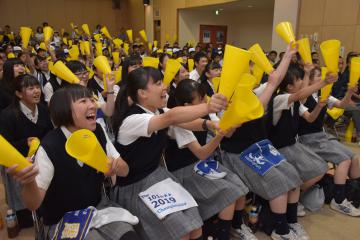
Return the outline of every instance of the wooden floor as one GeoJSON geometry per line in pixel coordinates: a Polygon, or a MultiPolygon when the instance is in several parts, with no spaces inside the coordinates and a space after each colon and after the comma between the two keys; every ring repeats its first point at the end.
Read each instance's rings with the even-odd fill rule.
{"type": "MultiPolygon", "coordinates": [[[[307,212],[307,216],[298,219],[305,228],[313,240],[355,240],[360,239],[360,218],[355,218],[346,216],[333,211],[326,205],[321,211],[314,213],[307,212]]],[[[26,230],[22,230],[17,240],[34,240],[34,233],[33,229],[28,229],[26,230]]],[[[7,208],[5,204],[4,193],[2,184],[0,184],[0,212],[3,218],[5,214],[7,208]]],[[[360,155],[360,147],[354,144],[347,144],[352,150],[360,155]]],[[[255,233],[259,240],[263,240],[270,239],[268,236],[260,232],[255,233]]],[[[5,229],[0,232],[0,240],[8,239],[6,233],[5,229]]]]}

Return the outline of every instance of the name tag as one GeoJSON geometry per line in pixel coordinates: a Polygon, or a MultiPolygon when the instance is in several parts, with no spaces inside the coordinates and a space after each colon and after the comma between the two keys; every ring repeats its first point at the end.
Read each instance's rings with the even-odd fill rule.
{"type": "Polygon", "coordinates": [[[54,240],[70,239],[79,240],[84,240],[88,232],[91,221],[94,215],[94,208],[88,208],[81,210],[77,211],[67,212],[62,219],[58,224],[53,238],[51,239],[54,240]]]}
{"type": "Polygon", "coordinates": [[[188,191],[187,191],[179,184],[175,182],[170,178],[164,180],[155,184],[139,194],[139,196],[145,204],[159,219],[163,219],[169,214],[187,209],[198,206],[196,202],[188,191]]]}
{"type": "Polygon", "coordinates": [[[283,155],[274,147],[270,141],[266,139],[256,143],[252,145],[241,153],[239,157],[241,161],[248,165],[251,169],[263,177],[272,167],[279,165],[285,159],[283,155]]]}

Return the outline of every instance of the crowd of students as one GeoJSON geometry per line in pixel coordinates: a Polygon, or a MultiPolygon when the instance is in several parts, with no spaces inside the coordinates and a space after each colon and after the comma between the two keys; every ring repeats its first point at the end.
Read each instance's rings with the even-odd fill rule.
{"type": "MultiPolygon", "coordinates": [[[[336,164],[334,179],[334,197],[330,205],[333,210],[352,216],[360,216],[360,212],[345,196],[345,183],[347,178],[355,179],[360,183],[359,158],[341,143],[330,138],[323,129],[326,109],[334,107],[347,109],[352,115],[360,136],[360,119],[359,110],[352,100],[359,99],[357,89],[347,89],[350,61],[357,53],[349,53],[345,66],[338,75],[330,74],[322,82],[317,53],[312,53],[314,64],[304,64],[295,48],[290,45],[278,57],[275,51],[268,52],[268,59],[273,63],[275,70],[262,78],[262,83],[252,89],[267,112],[264,116],[225,131],[219,129],[218,124],[221,114],[228,106],[228,99],[215,90],[213,79],[221,75],[224,52],[223,46],[186,44],[182,49],[176,42],[171,47],[168,42],[163,48],[151,47],[136,41],[126,50],[123,45],[128,42],[125,36],[119,49],[106,36],[102,36],[102,54],[108,58],[113,71],[122,68],[121,82],[117,83],[114,74],[104,74],[93,65],[95,48],[87,55],[80,54],[78,60],[69,59],[69,39],[76,45],[82,40],[92,41],[93,36],[81,34],[75,25],[73,33],[54,33],[53,40],[41,46],[43,40],[42,27],[37,28],[28,48],[21,49],[21,38],[7,26],[2,31],[0,58],[0,134],[26,157],[32,139],[41,138],[41,145],[30,160],[34,164],[18,172],[15,166],[1,169],[8,206],[16,211],[21,229],[32,226],[31,211],[36,211],[45,224],[45,236],[50,239],[60,233],[57,225],[67,212],[79,210],[92,206],[97,209],[98,224],[89,230],[85,239],[157,239],[212,239],[225,240],[231,238],[249,240],[257,239],[244,220],[247,193],[251,192],[269,202],[273,224],[272,239],[306,240],[311,238],[297,219],[300,192],[308,189],[320,180],[328,170],[328,162],[336,164]],[[109,171],[104,174],[71,157],[65,150],[65,143],[72,133],[81,129],[88,129],[94,133],[109,158],[109,171]],[[160,219],[140,196],[152,187],[173,189],[179,195],[189,195],[196,205],[173,212],[160,219]],[[79,84],[70,84],[52,73],[49,68],[49,62],[63,61],[79,80],[79,84]],[[182,59],[180,68],[168,88],[162,82],[167,63],[171,58],[182,59]],[[251,168],[246,159],[263,156],[271,165],[264,174],[251,168]],[[320,101],[320,88],[335,82],[332,95],[326,101],[320,101]],[[159,57],[159,68],[141,66],[143,56],[159,57]],[[104,181],[112,177],[112,185],[107,198],[103,190],[104,181]],[[121,61],[115,65],[111,52],[120,52],[121,61]],[[188,59],[194,59],[194,70],[190,65],[188,59]]],[[[100,25],[93,34],[100,34],[100,25]]]]}

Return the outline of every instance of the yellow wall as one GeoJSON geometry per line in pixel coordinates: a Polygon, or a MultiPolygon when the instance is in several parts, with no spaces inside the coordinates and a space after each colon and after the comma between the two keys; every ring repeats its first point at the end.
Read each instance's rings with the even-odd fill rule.
{"type": "Polygon", "coordinates": [[[121,9],[113,9],[112,0],[23,0],[19,1],[7,0],[0,0],[0,21],[1,25],[9,24],[15,32],[22,26],[26,25],[34,28],[41,25],[42,22],[46,21],[56,29],[64,28],[70,30],[69,22],[73,22],[80,27],[82,23],[87,23],[91,29],[95,28],[96,24],[106,25],[111,33],[119,32],[121,27],[128,28],[131,26],[136,30],[144,28],[145,17],[144,16],[144,8],[142,0],[121,0],[121,9]]]}
{"type": "Polygon", "coordinates": [[[180,34],[179,42],[182,47],[188,40],[198,42],[199,38],[199,29],[200,24],[209,25],[224,25],[228,26],[227,37],[227,42],[235,46],[249,48],[253,43],[258,43],[266,50],[270,50],[271,44],[271,39],[273,16],[273,12],[266,10],[252,10],[231,12],[227,12],[216,16],[213,11],[209,11],[198,9],[184,9],[179,11],[179,30],[180,34]]]}
{"type": "Polygon", "coordinates": [[[360,51],[360,0],[302,0],[301,3],[299,25],[299,36],[309,36],[313,37],[314,33],[318,33],[318,44],[325,40],[333,38],[340,40],[345,48],[345,54],[350,51],[360,51]]]}

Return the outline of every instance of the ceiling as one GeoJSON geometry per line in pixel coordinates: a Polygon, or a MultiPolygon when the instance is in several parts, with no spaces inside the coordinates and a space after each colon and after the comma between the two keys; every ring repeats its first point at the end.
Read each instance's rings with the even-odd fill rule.
{"type": "Polygon", "coordinates": [[[188,8],[186,9],[192,9],[202,11],[213,11],[220,10],[220,14],[223,14],[227,12],[245,11],[258,10],[269,10],[273,11],[274,7],[274,0],[238,0],[233,2],[221,4],[204,6],[200,7],[188,8]]]}

